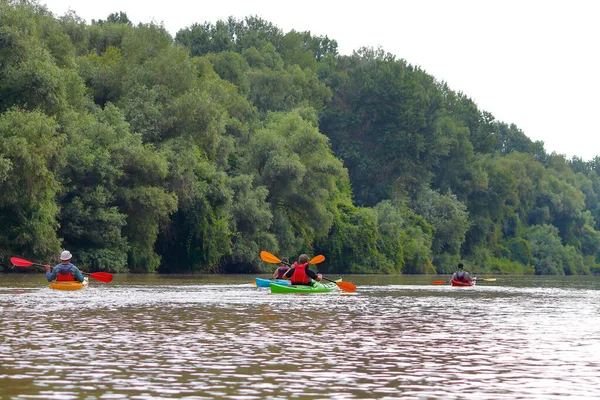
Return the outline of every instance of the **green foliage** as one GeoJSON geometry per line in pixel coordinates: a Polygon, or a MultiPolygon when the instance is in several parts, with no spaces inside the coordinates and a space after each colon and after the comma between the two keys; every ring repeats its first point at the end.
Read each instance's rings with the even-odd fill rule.
{"type": "Polygon", "coordinates": [[[209,54],[207,57],[213,65],[214,70],[221,78],[234,84],[242,94],[248,94],[250,86],[248,80],[247,73],[250,67],[247,61],[240,54],[229,51],[216,54],[209,54]]]}
{"type": "Polygon", "coordinates": [[[104,53],[100,55],[92,53],[85,57],[79,58],[79,73],[92,93],[93,97],[95,103],[103,106],[108,102],[114,102],[118,101],[122,93],[122,58],[120,49],[113,47],[108,47],[104,53]]]}
{"type": "Polygon", "coordinates": [[[508,241],[507,245],[510,251],[510,258],[525,265],[529,265],[532,260],[532,252],[531,247],[528,241],[522,238],[513,238],[508,241]]]}
{"type": "Polygon", "coordinates": [[[320,110],[331,97],[331,92],[323,83],[319,82],[316,73],[308,69],[302,69],[295,65],[282,70],[274,71],[264,69],[260,70],[253,70],[248,73],[248,77],[250,84],[249,100],[262,112],[273,111],[289,111],[296,107],[303,106],[309,106],[320,110]]]}
{"type": "Polygon", "coordinates": [[[225,174],[217,171],[214,165],[207,160],[203,151],[190,138],[180,137],[165,142],[162,147],[162,152],[166,155],[169,165],[166,179],[168,190],[176,194],[178,199],[178,209],[163,226],[157,245],[158,252],[163,255],[163,263],[161,269],[168,271],[179,271],[218,272],[221,258],[230,254],[231,236],[228,208],[233,194],[225,174]]]}
{"type": "Polygon", "coordinates": [[[407,209],[405,211],[408,215],[406,219],[407,221],[402,230],[401,241],[405,263],[402,272],[409,274],[435,274],[436,270],[433,264],[431,250],[435,229],[422,217],[407,209]]]}
{"type": "Polygon", "coordinates": [[[478,273],[484,272],[501,275],[534,275],[534,268],[528,264],[523,264],[517,261],[514,261],[508,258],[498,258],[492,257],[488,259],[484,270],[477,270],[478,273]]]}
{"type": "Polygon", "coordinates": [[[412,208],[417,213],[423,216],[435,229],[435,234],[432,246],[434,257],[443,253],[458,256],[460,249],[470,225],[466,206],[462,203],[451,193],[444,195],[432,190],[423,190],[414,203],[412,208]]]}
{"type": "Polygon", "coordinates": [[[380,238],[376,216],[372,209],[364,208],[358,208],[346,203],[338,203],[334,211],[334,221],[326,245],[328,251],[326,255],[327,259],[332,260],[327,270],[331,272],[350,273],[390,273],[397,272],[393,260],[388,260],[383,254],[378,251],[378,242],[380,238]]]}
{"type": "Polygon", "coordinates": [[[55,121],[38,111],[30,112],[14,109],[0,115],[0,164],[3,168],[0,181],[0,225],[2,229],[0,236],[0,253],[29,255],[33,257],[46,257],[59,250],[61,243],[55,232],[58,226],[57,218],[59,210],[55,195],[61,187],[55,175],[65,161],[60,151],[65,143],[65,136],[57,133],[55,121]]]}
{"type": "Polygon", "coordinates": [[[258,49],[254,46],[244,50],[242,54],[248,63],[250,67],[259,70],[265,69],[274,70],[283,70],[284,64],[283,60],[272,43],[266,43],[258,49]]]}
{"type": "Polygon", "coordinates": [[[337,55],[337,41],[293,30],[287,33],[257,17],[195,24],[172,37],[161,24],[133,24],[123,11],[88,24],[72,11],[57,19],[37,2],[0,1],[0,223],[0,261],[15,252],[37,258],[52,255],[63,246],[73,250],[87,269],[120,272],[251,272],[266,268],[257,255],[263,249],[288,255],[325,253],[328,262],[318,267],[332,271],[370,273],[451,273],[462,258],[478,271],[519,274],[596,274],[600,257],[600,158],[589,161],[545,153],[543,143],[531,141],[516,125],[499,122],[462,93],[382,49],[363,48],[346,57],[337,55]]]}
{"type": "Polygon", "coordinates": [[[563,246],[560,240],[558,229],[550,225],[538,225],[531,228],[527,234],[527,239],[531,245],[534,266],[536,275],[560,275],[583,274],[589,273],[589,268],[585,266],[583,258],[572,246],[563,246]]]}
{"type": "Polygon", "coordinates": [[[236,201],[230,203],[230,214],[232,218],[231,231],[235,232],[232,238],[232,250],[230,265],[238,267],[251,265],[251,269],[256,269],[261,263],[258,255],[262,249],[277,249],[277,237],[268,231],[272,224],[273,216],[266,199],[268,192],[264,186],[254,187],[252,177],[248,175],[241,175],[231,179],[230,184],[236,201]]]}

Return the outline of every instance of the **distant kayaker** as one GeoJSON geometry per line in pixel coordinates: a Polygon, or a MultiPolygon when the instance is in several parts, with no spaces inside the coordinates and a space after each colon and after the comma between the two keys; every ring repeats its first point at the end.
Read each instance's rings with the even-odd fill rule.
{"type": "Polygon", "coordinates": [[[83,282],[84,278],[82,274],[78,268],[70,262],[72,255],[69,251],[65,250],[60,254],[61,263],[52,268],[48,265],[45,266],[46,273],[46,277],[49,282],[54,280],[61,281],[76,281],[83,282]]]}
{"type": "Polygon", "coordinates": [[[452,276],[452,280],[456,282],[472,282],[473,280],[469,273],[463,270],[464,267],[462,263],[457,264],[457,270],[452,276]]]}
{"type": "Polygon", "coordinates": [[[312,286],[315,281],[322,281],[322,275],[317,273],[309,268],[308,260],[310,260],[306,254],[301,254],[298,259],[298,261],[294,263],[290,269],[284,274],[283,279],[290,279],[292,285],[308,285],[312,286]]]}
{"type": "Polygon", "coordinates": [[[282,257],[281,263],[279,267],[275,270],[273,274],[273,278],[278,279],[282,279],[284,275],[290,268],[289,259],[285,257],[282,257]]]}

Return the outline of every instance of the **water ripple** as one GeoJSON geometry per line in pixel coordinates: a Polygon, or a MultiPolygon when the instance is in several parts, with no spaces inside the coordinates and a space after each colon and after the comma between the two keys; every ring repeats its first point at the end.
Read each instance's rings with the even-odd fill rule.
{"type": "Polygon", "coordinates": [[[23,399],[145,399],[168,398],[206,399],[373,398],[466,399],[532,399],[593,398],[599,394],[600,362],[600,318],[598,314],[600,299],[597,290],[575,287],[534,287],[482,286],[471,288],[425,285],[362,285],[355,296],[341,296],[339,292],[312,296],[275,295],[246,283],[201,282],[164,284],[124,282],[113,285],[92,285],[84,291],[59,292],[27,283],[20,285],[0,284],[0,397],[23,399]]]}

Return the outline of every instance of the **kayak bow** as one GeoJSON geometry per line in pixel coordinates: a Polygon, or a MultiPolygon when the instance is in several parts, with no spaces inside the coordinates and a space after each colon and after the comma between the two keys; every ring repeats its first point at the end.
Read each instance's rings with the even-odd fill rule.
{"type": "Polygon", "coordinates": [[[255,278],[255,282],[257,287],[269,287],[270,283],[276,283],[287,286],[291,285],[289,280],[277,279],[268,279],[258,278],[259,277],[255,278]]]}

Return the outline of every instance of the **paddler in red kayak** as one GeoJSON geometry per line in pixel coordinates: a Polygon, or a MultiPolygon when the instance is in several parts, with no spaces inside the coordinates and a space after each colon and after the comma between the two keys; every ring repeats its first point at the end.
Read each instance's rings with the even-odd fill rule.
{"type": "Polygon", "coordinates": [[[284,257],[282,257],[281,263],[279,267],[274,271],[273,276],[274,279],[282,279],[284,275],[290,268],[290,266],[288,258],[284,257]]]}
{"type": "Polygon", "coordinates": [[[463,270],[464,265],[460,262],[457,266],[457,270],[452,276],[452,281],[459,282],[469,283],[473,281],[473,280],[469,273],[463,270]]]}
{"type": "Polygon", "coordinates": [[[307,285],[312,286],[315,281],[322,281],[322,275],[315,272],[310,269],[308,263],[309,257],[305,254],[301,254],[298,259],[287,272],[283,275],[283,279],[290,279],[292,285],[307,285]]]}
{"type": "Polygon", "coordinates": [[[74,265],[70,261],[72,257],[71,253],[66,250],[60,254],[61,263],[52,268],[48,265],[45,266],[46,273],[46,277],[49,282],[56,280],[59,281],[76,281],[83,282],[84,278],[79,269],[74,265]]]}

